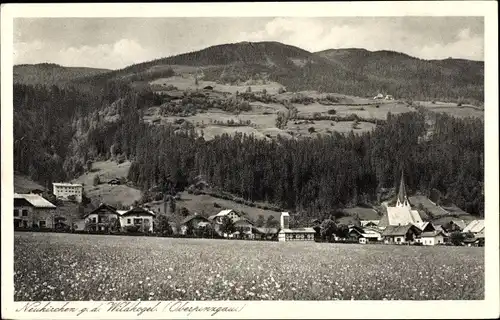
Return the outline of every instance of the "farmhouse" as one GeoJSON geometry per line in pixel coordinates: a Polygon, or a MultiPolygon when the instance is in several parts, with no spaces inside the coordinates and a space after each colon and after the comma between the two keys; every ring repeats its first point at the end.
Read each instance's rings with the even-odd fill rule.
{"type": "Polygon", "coordinates": [[[448,232],[460,231],[460,232],[465,229],[466,225],[467,226],[464,220],[452,219],[454,220],[451,220],[447,223],[443,225],[443,229],[444,229],[448,232]]]}
{"type": "Polygon", "coordinates": [[[418,242],[422,244],[423,245],[431,246],[445,243],[445,238],[446,238],[445,234],[441,231],[427,231],[422,233],[417,237],[416,242],[418,242]]]}
{"type": "Polygon", "coordinates": [[[377,227],[380,221],[381,220],[361,220],[360,222],[362,227],[377,227]]]}
{"type": "Polygon", "coordinates": [[[386,95],[385,98],[385,100],[394,100],[394,99],[392,95],[386,95]]]}
{"type": "Polygon", "coordinates": [[[117,211],[120,219],[120,224],[122,229],[126,229],[127,227],[134,226],[138,228],[138,231],[145,232],[153,232],[153,222],[155,215],[153,212],[143,208],[135,207],[125,211],[120,211],[122,210],[117,211]]]}
{"type": "Polygon", "coordinates": [[[252,239],[254,238],[253,231],[254,226],[253,225],[248,219],[244,218],[241,218],[235,222],[234,225],[238,232],[239,230],[239,235],[243,237],[252,239]]]}
{"type": "Polygon", "coordinates": [[[481,233],[483,233],[485,228],[484,221],[485,220],[473,220],[463,229],[463,233],[471,233],[475,235],[481,233]]]}
{"type": "Polygon", "coordinates": [[[277,235],[279,230],[276,228],[258,227],[254,227],[252,230],[254,235],[254,239],[268,239],[268,240],[273,238],[277,235]]]}
{"type": "Polygon", "coordinates": [[[202,89],[207,90],[212,90],[215,88],[212,86],[206,86],[202,89]]]}
{"type": "Polygon", "coordinates": [[[418,225],[422,225],[423,221],[419,214],[417,210],[412,210],[411,205],[407,197],[403,174],[402,174],[398,193],[396,201],[396,207],[386,206],[387,211],[379,222],[378,227],[383,229],[389,226],[402,226],[410,224],[418,225]]]}
{"type": "Polygon", "coordinates": [[[119,215],[115,207],[102,203],[98,207],[84,216],[86,228],[91,231],[102,231],[107,232],[111,227],[114,220],[119,218],[119,215]]]}
{"type": "Polygon", "coordinates": [[[188,216],[184,219],[182,221],[181,220],[179,233],[183,235],[187,235],[191,233],[200,229],[206,228],[207,226],[211,225],[210,220],[203,216],[201,216],[196,213],[192,215],[188,216]]]}
{"type": "Polygon", "coordinates": [[[69,200],[69,196],[74,196],[77,202],[81,203],[82,202],[83,192],[83,187],[81,184],[61,183],[53,183],[53,194],[59,199],[65,200],[69,200]]]}
{"type": "Polygon", "coordinates": [[[227,217],[231,218],[233,222],[235,222],[240,219],[240,214],[236,212],[237,211],[230,209],[226,209],[228,210],[223,210],[214,216],[212,216],[215,223],[220,224],[222,223],[223,217],[227,216],[227,217]]]}
{"type": "Polygon", "coordinates": [[[55,224],[55,220],[56,206],[37,194],[20,194],[14,193],[14,228],[27,228],[35,226],[42,228],[53,228],[55,224]]]}
{"type": "Polygon", "coordinates": [[[291,241],[314,241],[314,237],[316,233],[313,228],[299,228],[289,229],[289,212],[281,212],[281,229],[278,234],[278,239],[280,242],[291,241]]]}
{"type": "Polygon", "coordinates": [[[419,228],[412,224],[406,224],[408,225],[394,226],[389,226],[384,229],[382,235],[384,239],[384,243],[389,244],[402,244],[413,243],[418,235],[420,235],[421,232],[419,228]]]}
{"type": "Polygon", "coordinates": [[[349,233],[349,237],[354,239],[358,242],[362,244],[364,244],[372,242],[377,242],[382,241],[383,237],[381,232],[373,228],[365,228],[355,227],[355,226],[350,228],[349,233]]]}
{"type": "Polygon", "coordinates": [[[484,233],[478,233],[472,238],[467,238],[463,241],[465,245],[471,247],[471,246],[482,247],[485,245],[485,237],[484,233]]]}
{"type": "Polygon", "coordinates": [[[384,95],[380,93],[376,95],[373,99],[377,100],[378,99],[384,99],[384,95]]]}

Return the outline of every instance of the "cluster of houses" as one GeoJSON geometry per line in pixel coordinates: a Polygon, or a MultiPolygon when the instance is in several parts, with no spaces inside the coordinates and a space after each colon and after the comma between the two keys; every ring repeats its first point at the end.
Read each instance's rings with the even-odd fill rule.
{"type": "Polygon", "coordinates": [[[375,100],[384,100],[382,99],[389,100],[394,100],[393,96],[391,95],[386,95],[384,96],[383,94],[379,93],[374,97],[372,98],[375,100]]]}
{"type": "Polygon", "coordinates": [[[470,246],[484,246],[485,240],[484,232],[485,228],[484,220],[474,220],[467,223],[463,220],[455,219],[450,219],[446,224],[440,225],[429,222],[424,222],[417,210],[413,210],[408,199],[403,175],[402,174],[395,206],[387,206],[386,211],[380,220],[375,220],[361,221],[361,226],[350,226],[349,233],[350,237],[356,239],[360,243],[364,244],[369,243],[402,244],[416,244],[428,246],[442,245],[450,242],[452,232],[458,232],[464,234],[463,244],[470,246]]]}
{"type": "MultiPolygon", "coordinates": [[[[458,231],[464,235],[463,244],[470,246],[484,246],[484,220],[474,220],[467,223],[463,220],[451,219],[445,224],[439,225],[423,221],[418,211],[412,209],[407,196],[404,179],[402,175],[395,206],[387,206],[386,211],[380,220],[362,220],[360,225],[349,225],[348,240],[334,236],[334,240],[344,240],[355,241],[362,244],[373,243],[398,244],[416,244],[430,246],[449,243],[451,234],[458,231]]],[[[262,239],[284,241],[313,241],[320,235],[320,226],[301,228],[290,228],[290,215],[286,212],[281,213],[279,226],[271,227],[258,227],[244,215],[232,209],[225,209],[214,215],[207,217],[195,213],[186,217],[178,224],[169,221],[173,234],[188,236],[190,235],[215,236],[227,238],[262,239]],[[230,219],[233,225],[230,232],[223,227],[226,219],[230,219]]],[[[79,231],[108,232],[112,230],[126,231],[153,232],[156,221],[160,214],[146,206],[142,207],[132,207],[127,210],[119,210],[107,204],[101,203],[97,208],[87,213],[79,221],[72,221],[71,230],[79,231]]],[[[56,229],[59,224],[64,224],[65,218],[56,216],[56,206],[38,194],[14,194],[14,228],[27,228],[56,229]]],[[[54,183],[54,195],[61,200],[73,196],[77,201],[81,201],[83,185],[63,183],[54,183]]]]}

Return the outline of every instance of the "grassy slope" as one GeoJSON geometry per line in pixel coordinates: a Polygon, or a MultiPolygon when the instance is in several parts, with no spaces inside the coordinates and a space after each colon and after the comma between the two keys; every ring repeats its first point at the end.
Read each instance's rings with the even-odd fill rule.
{"type": "Polygon", "coordinates": [[[41,190],[45,190],[46,188],[30,179],[30,178],[20,174],[14,174],[14,192],[19,193],[28,193],[32,190],[37,189],[41,190]]]}
{"type": "Polygon", "coordinates": [[[108,185],[107,183],[110,179],[115,178],[127,177],[131,163],[129,161],[119,164],[113,161],[101,161],[93,163],[92,172],[84,174],[71,182],[84,184],[84,190],[89,198],[114,205],[120,203],[126,206],[130,206],[135,200],[139,200],[141,197],[141,191],[126,185],[108,185]],[[93,180],[95,175],[100,176],[101,184],[93,187],[93,180]]]}

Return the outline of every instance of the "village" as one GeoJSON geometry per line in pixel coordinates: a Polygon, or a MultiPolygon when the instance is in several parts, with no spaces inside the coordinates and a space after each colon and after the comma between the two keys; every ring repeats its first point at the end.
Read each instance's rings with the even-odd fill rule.
{"type": "MultiPolygon", "coordinates": [[[[282,242],[295,241],[319,241],[366,244],[420,245],[426,246],[447,245],[485,246],[485,227],[484,220],[465,221],[451,217],[441,225],[423,220],[418,211],[412,208],[406,190],[403,172],[394,206],[386,206],[386,210],[380,220],[361,220],[358,224],[350,223],[347,230],[337,230],[332,220],[322,221],[316,219],[311,221],[311,225],[299,228],[290,228],[290,213],[281,211],[280,219],[258,226],[238,211],[230,208],[221,209],[219,213],[207,217],[196,212],[188,215],[177,225],[167,219],[165,214],[159,209],[146,204],[139,206],[132,206],[127,210],[120,210],[106,203],[100,203],[98,207],[87,213],[79,220],[68,222],[66,218],[56,214],[57,206],[42,197],[39,190],[33,190],[27,194],[15,193],[14,198],[14,230],[22,230],[51,232],[55,231],[79,233],[133,235],[233,239],[278,241],[282,242]]],[[[82,184],[60,183],[53,183],[53,194],[59,200],[81,202],[84,188],[82,184]]]]}

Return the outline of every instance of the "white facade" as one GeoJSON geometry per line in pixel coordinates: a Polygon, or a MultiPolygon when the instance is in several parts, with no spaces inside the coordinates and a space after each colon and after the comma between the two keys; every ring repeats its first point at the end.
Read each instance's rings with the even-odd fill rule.
{"type": "Polygon", "coordinates": [[[278,241],[282,242],[293,241],[314,241],[315,231],[313,228],[305,228],[289,229],[289,212],[282,212],[280,219],[281,229],[278,235],[278,241]]]}
{"type": "Polygon", "coordinates": [[[432,246],[438,244],[443,244],[444,242],[444,237],[441,235],[435,235],[437,236],[429,237],[422,237],[419,242],[423,244],[424,245],[428,245],[432,246]]]}
{"type": "Polygon", "coordinates": [[[53,183],[53,194],[58,198],[64,200],[68,200],[69,195],[70,196],[75,196],[76,201],[80,203],[82,202],[83,194],[83,187],[81,184],[61,183],[53,183]]]}
{"type": "Polygon", "coordinates": [[[122,228],[135,225],[138,226],[140,231],[147,231],[152,232],[153,230],[153,217],[148,215],[123,215],[125,216],[120,216],[120,223],[122,228]]]}
{"type": "Polygon", "coordinates": [[[223,223],[222,222],[222,220],[225,216],[229,217],[233,222],[239,221],[240,217],[234,210],[228,209],[227,210],[223,210],[218,213],[215,217],[215,222],[219,224],[223,223]]]}

